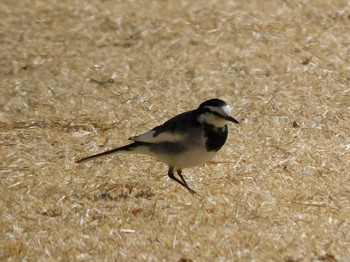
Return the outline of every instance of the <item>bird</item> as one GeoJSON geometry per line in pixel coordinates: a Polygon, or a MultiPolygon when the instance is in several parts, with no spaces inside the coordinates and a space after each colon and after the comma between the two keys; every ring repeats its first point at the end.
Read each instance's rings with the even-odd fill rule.
{"type": "Polygon", "coordinates": [[[117,153],[124,152],[135,154],[142,154],[151,156],[166,164],[169,167],[167,176],[185,188],[191,193],[196,193],[188,184],[182,174],[182,169],[203,165],[213,159],[214,157],[226,142],[228,135],[228,128],[227,123],[231,122],[237,124],[240,122],[231,116],[231,107],[221,99],[214,98],[201,103],[197,109],[184,112],[168,120],[162,124],[140,135],[130,137],[131,143],[123,146],[100,153],[80,159],[75,163],[81,163],[102,157],[110,156],[117,153]],[[178,177],[174,176],[176,171],[178,177]]]}

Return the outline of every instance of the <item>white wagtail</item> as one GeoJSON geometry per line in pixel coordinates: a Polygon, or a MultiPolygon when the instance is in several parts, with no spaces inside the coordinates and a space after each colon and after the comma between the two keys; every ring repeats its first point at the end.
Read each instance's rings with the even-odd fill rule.
{"type": "Polygon", "coordinates": [[[204,102],[195,110],[185,112],[174,117],[162,124],[143,134],[129,138],[133,142],[127,145],[81,159],[76,163],[79,163],[98,158],[108,156],[115,153],[124,152],[149,155],[155,157],[169,166],[168,175],[169,177],[189,190],[192,193],[196,193],[188,185],[182,174],[182,169],[195,166],[202,165],[211,160],[226,141],[228,134],[227,122],[232,122],[238,124],[240,123],[231,116],[231,109],[229,105],[220,99],[211,99],[204,102]],[[180,179],[173,174],[175,169],[180,179]]]}

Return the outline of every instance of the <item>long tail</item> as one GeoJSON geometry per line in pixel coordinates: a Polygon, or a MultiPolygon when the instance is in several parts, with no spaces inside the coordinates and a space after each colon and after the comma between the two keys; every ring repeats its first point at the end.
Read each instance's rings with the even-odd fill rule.
{"type": "Polygon", "coordinates": [[[95,159],[108,156],[122,151],[135,151],[133,150],[141,146],[141,143],[135,142],[134,143],[124,146],[114,149],[110,150],[94,155],[76,161],[76,163],[81,163],[95,159]]]}

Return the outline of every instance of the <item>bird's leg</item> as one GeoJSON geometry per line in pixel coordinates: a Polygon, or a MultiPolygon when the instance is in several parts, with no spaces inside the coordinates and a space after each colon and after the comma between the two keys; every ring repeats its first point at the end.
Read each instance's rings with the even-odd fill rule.
{"type": "Polygon", "coordinates": [[[173,167],[169,167],[168,174],[169,177],[181,185],[187,188],[189,186],[186,186],[186,184],[182,182],[182,181],[175,177],[174,173],[174,169],[173,167]]]}
{"type": "Polygon", "coordinates": [[[181,179],[180,181],[179,179],[175,177],[174,173],[174,169],[173,167],[169,167],[168,174],[169,177],[181,185],[189,190],[192,194],[196,192],[190,188],[187,183],[183,177],[181,173],[181,170],[177,170],[177,172],[179,176],[181,179]]]}
{"type": "Polygon", "coordinates": [[[191,193],[193,194],[196,193],[194,190],[189,187],[187,183],[182,174],[182,170],[180,169],[178,169],[177,172],[178,175],[181,179],[184,185],[190,192],[191,193]]]}

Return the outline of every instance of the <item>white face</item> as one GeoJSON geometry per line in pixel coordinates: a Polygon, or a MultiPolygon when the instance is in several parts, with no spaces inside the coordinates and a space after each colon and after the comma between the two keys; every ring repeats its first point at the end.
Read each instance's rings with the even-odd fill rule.
{"type": "Polygon", "coordinates": [[[225,105],[221,107],[206,106],[205,108],[207,108],[214,112],[216,112],[223,116],[231,116],[231,109],[229,105],[225,105]]]}
{"type": "MultiPolygon", "coordinates": [[[[225,119],[212,114],[208,112],[200,116],[199,119],[200,122],[205,122],[213,125],[220,128],[226,125],[227,124],[227,120],[225,120],[225,119]]],[[[204,108],[207,108],[214,112],[215,112],[223,116],[223,117],[227,117],[231,116],[231,109],[229,105],[227,105],[220,107],[207,106],[204,108]]]]}

